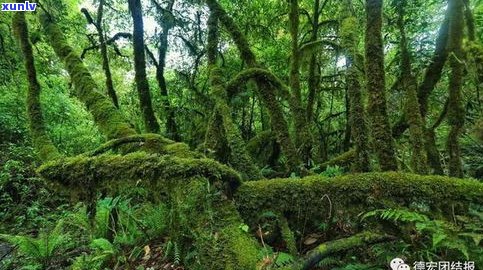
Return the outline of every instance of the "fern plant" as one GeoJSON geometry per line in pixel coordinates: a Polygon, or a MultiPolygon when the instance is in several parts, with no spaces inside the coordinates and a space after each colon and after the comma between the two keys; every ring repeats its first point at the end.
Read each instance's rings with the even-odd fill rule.
{"type": "Polygon", "coordinates": [[[18,250],[34,262],[42,267],[48,266],[53,258],[61,251],[70,248],[73,244],[68,234],[64,233],[63,228],[64,220],[60,220],[51,232],[42,232],[36,237],[17,235],[0,234],[0,239],[18,247],[18,250]]]}
{"type": "Polygon", "coordinates": [[[76,258],[72,266],[72,270],[99,270],[103,268],[106,262],[116,257],[119,251],[117,247],[106,239],[102,238],[99,238],[92,241],[89,246],[93,251],[93,253],[88,255],[84,254],[76,258]]]}
{"type": "Polygon", "coordinates": [[[462,256],[466,260],[483,257],[483,251],[479,248],[483,235],[482,218],[471,218],[467,216],[458,216],[459,221],[458,224],[442,220],[431,219],[426,215],[407,209],[400,209],[381,209],[368,212],[362,215],[362,220],[369,218],[375,218],[392,222],[396,225],[401,227],[410,225],[418,233],[418,237],[413,238],[414,243],[408,243],[408,248],[413,248],[421,259],[432,260],[440,254],[445,254],[446,261],[450,255],[456,260],[461,260],[462,256]]]}

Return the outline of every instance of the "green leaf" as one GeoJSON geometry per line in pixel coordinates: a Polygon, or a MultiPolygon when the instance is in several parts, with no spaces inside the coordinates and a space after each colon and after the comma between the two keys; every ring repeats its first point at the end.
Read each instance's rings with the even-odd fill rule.
{"type": "Polygon", "coordinates": [[[240,224],[239,227],[242,231],[247,232],[249,231],[249,226],[245,224],[240,224]]]}

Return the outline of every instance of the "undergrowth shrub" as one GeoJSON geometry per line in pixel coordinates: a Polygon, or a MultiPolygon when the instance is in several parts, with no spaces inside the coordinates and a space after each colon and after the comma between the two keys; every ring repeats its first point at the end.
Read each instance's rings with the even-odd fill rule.
{"type": "Polygon", "coordinates": [[[398,229],[400,235],[396,235],[402,240],[396,243],[384,244],[379,244],[373,247],[372,250],[376,256],[383,261],[387,261],[395,257],[405,257],[410,261],[423,261],[427,262],[434,261],[475,261],[475,265],[483,265],[483,250],[481,247],[481,242],[483,238],[483,209],[481,206],[471,205],[468,215],[454,215],[454,220],[432,219],[426,214],[412,210],[402,208],[396,209],[381,209],[368,212],[362,215],[362,221],[369,219],[375,219],[381,222],[387,222],[398,229]]]}

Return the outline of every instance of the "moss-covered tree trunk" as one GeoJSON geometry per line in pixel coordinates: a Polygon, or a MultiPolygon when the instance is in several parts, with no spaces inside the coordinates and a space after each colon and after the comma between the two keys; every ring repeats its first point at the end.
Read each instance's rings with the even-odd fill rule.
{"type": "MultiPolygon", "coordinates": [[[[317,90],[320,81],[319,68],[317,62],[317,52],[313,52],[310,58],[308,80],[308,92],[306,109],[307,117],[307,122],[309,123],[313,120],[314,112],[314,108],[317,90]]],[[[320,4],[320,0],[315,0],[313,7],[313,18],[311,23],[312,25],[310,42],[315,42],[317,39],[319,31],[319,24],[320,4]]]]}
{"type": "MultiPolygon", "coordinates": [[[[285,120],[282,108],[277,100],[277,92],[275,92],[281,88],[276,89],[266,77],[267,76],[255,76],[254,79],[257,85],[257,94],[266,108],[269,114],[272,127],[281,146],[283,152],[287,158],[288,169],[295,172],[300,164],[300,161],[294,144],[290,136],[287,121],[285,120]]],[[[258,69],[254,69],[258,66],[255,56],[251,49],[245,37],[233,20],[216,0],[205,0],[211,12],[217,13],[219,20],[223,25],[233,40],[239,51],[240,57],[249,68],[255,68],[247,72],[238,76],[242,79],[242,82],[248,78],[252,78],[252,74],[254,70],[260,71],[258,69]]],[[[271,72],[269,76],[275,77],[271,72]]]]}
{"type": "Polygon", "coordinates": [[[60,28],[53,22],[53,18],[46,14],[41,13],[41,20],[47,40],[54,50],[56,54],[64,63],[65,67],[71,78],[76,90],[75,94],[86,106],[88,110],[93,116],[95,122],[103,134],[109,139],[114,139],[137,134],[129,125],[122,115],[109,99],[101,93],[98,86],[92,77],[90,73],[74,50],[67,42],[60,28]]]}
{"type": "Polygon", "coordinates": [[[162,99],[162,103],[165,116],[165,121],[166,137],[167,137],[176,141],[181,141],[181,137],[178,131],[178,126],[176,122],[175,113],[170,101],[165,76],[164,76],[166,61],[166,56],[168,48],[168,37],[170,32],[174,25],[174,18],[171,13],[173,9],[174,0],[169,0],[167,9],[163,9],[156,1],[153,1],[157,7],[157,11],[163,15],[161,18],[161,23],[162,33],[159,34],[158,57],[158,61],[156,64],[156,78],[162,99]]]}
{"type": "Polygon", "coordinates": [[[260,170],[255,164],[248,153],[238,128],[233,121],[230,108],[227,103],[227,98],[222,71],[217,65],[218,45],[219,36],[218,25],[218,12],[211,12],[208,22],[208,40],[207,49],[208,63],[210,71],[209,77],[210,81],[211,92],[215,100],[215,106],[208,130],[206,136],[206,147],[211,147],[218,144],[219,146],[215,154],[218,156],[218,160],[226,162],[241,173],[244,179],[253,180],[261,179],[262,177],[260,170]],[[223,147],[220,143],[220,141],[227,143],[227,147],[223,147]]]}
{"type": "Polygon", "coordinates": [[[366,124],[364,105],[362,99],[362,87],[359,79],[360,75],[355,62],[359,40],[358,31],[358,22],[352,11],[352,0],[347,0],[344,2],[345,6],[341,27],[341,42],[345,51],[346,61],[346,76],[347,92],[349,103],[349,122],[351,129],[351,136],[355,146],[355,158],[351,169],[355,172],[366,172],[370,171],[369,151],[368,140],[368,130],[366,124]]]}
{"type": "Polygon", "coordinates": [[[290,0],[289,20],[289,24],[291,39],[291,55],[289,80],[290,82],[291,95],[290,100],[293,105],[291,106],[295,129],[295,142],[303,162],[307,164],[311,159],[311,154],[312,142],[310,129],[307,120],[307,113],[302,104],[302,98],[300,80],[300,57],[298,40],[299,26],[299,7],[298,0],[290,0]]]}
{"type": "Polygon", "coordinates": [[[401,81],[402,87],[405,92],[405,109],[406,119],[409,125],[409,133],[412,153],[411,154],[411,169],[415,172],[421,174],[428,174],[428,165],[424,139],[424,129],[425,127],[417,97],[417,82],[415,76],[412,74],[411,59],[405,28],[405,13],[406,1],[404,0],[397,3],[397,8],[398,14],[397,23],[399,30],[400,37],[401,71],[401,81]]]}
{"type": "Polygon", "coordinates": [[[464,5],[462,0],[449,0],[448,9],[450,10],[448,47],[451,72],[449,80],[449,90],[448,119],[450,129],[447,140],[447,146],[449,157],[448,166],[450,176],[459,177],[463,177],[463,173],[460,152],[460,146],[458,141],[463,129],[464,124],[465,112],[463,105],[462,89],[464,66],[464,57],[462,47],[464,23],[464,5]]]}
{"type": "Polygon", "coordinates": [[[144,40],[144,29],[142,13],[142,8],[140,0],[128,0],[129,8],[133,22],[133,44],[134,56],[135,80],[141,109],[146,132],[157,133],[161,130],[155,116],[152,104],[151,95],[146,73],[145,47],[144,40]]]}
{"type": "Polygon", "coordinates": [[[29,127],[34,146],[37,150],[42,161],[52,160],[61,157],[57,149],[52,142],[45,128],[41,105],[40,99],[41,87],[37,79],[35,64],[32,48],[29,38],[28,26],[26,21],[24,12],[16,12],[13,16],[12,21],[14,33],[19,43],[24,60],[24,63],[28,85],[27,98],[27,108],[29,127]]]}
{"type": "Polygon", "coordinates": [[[103,24],[103,19],[105,0],[100,0],[99,5],[97,11],[97,17],[95,23],[94,21],[87,10],[88,9],[82,8],[81,11],[85,16],[88,23],[92,24],[96,28],[98,36],[102,62],[102,66],[106,79],[106,87],[108,96],[110,97],[114,105],[119,109],[119,103],[118,98],[116,92],[114,88],[110,67],[106,41],[105,40],[105,36],[102,24],[103,24]]]}
{"type": "Polygon", "coordinates": [[[385,89],[384,59],[382,33],[382,12],[383,0],[366,0],[366,19],[365,42],[366,80],[369,95],[368,114],[370,119],[371,131],[374,147],[382,171],[394,171],[398,169],[397,162],[395,155],[395,149],[388,118],[385,89]]]}

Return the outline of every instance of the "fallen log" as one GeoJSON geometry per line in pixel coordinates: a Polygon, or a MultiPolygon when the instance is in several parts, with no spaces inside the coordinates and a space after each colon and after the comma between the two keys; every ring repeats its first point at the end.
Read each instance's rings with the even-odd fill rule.
{"type": "Polygon", "coordinates": [[[276,179],[246,182],[239,187],[234,197],[239,211],[248,224],[255,228],[259,213],[270,211],[284,214],[292,228],[299,228],[305,225],[310,227],[310,224],[303,224],[307,218],[314,221],[326,220],[327,217],[336,215],[354,217],[361,213],[377,209],[405,207],[414,209],[419,205],[427,206],[430,216],[442,216],[451,217],[454,213],[447,211],[459,205],[462,212],[468,203],[483,204],[483,183],[469,179],[460,179],[441,176],[424,176],[413,174],[390,172],[384,173],[373,173],[353,174],[331,178],[319,176],[311,176],[301,179],[276,179]]]}

